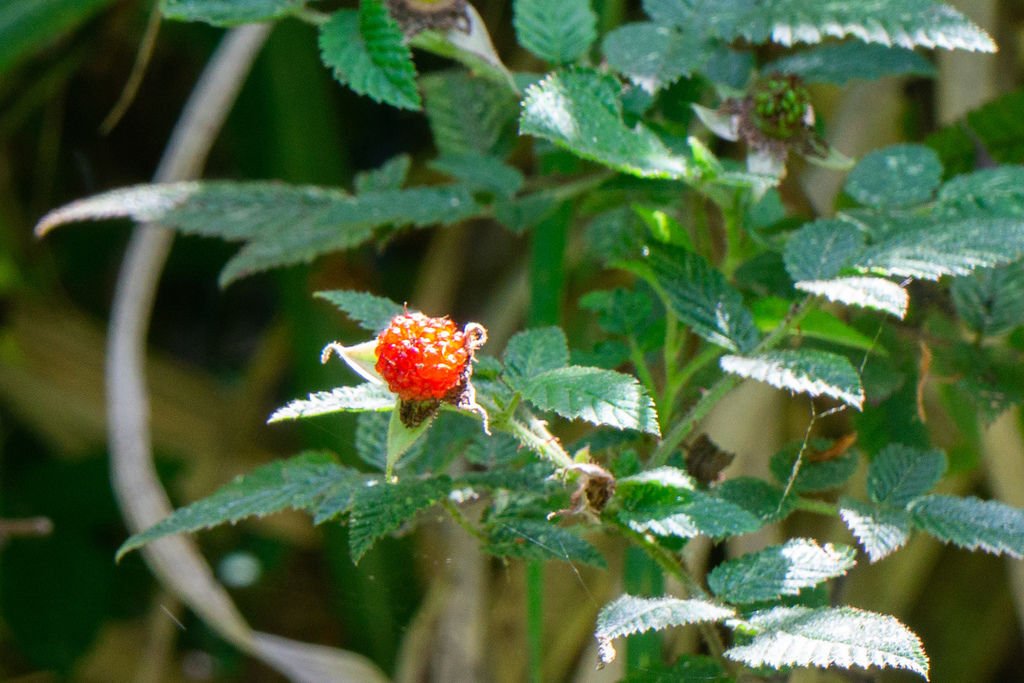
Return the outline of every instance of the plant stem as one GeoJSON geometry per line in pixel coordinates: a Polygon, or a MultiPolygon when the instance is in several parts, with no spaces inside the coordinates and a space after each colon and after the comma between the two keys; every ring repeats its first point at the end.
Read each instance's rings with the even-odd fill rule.
{"type": "MultiPolygon", "coordinates": [[[[664,571],[678,580],[682,585],[687,596],[706,600],[711,598],[703,587],[669,551],[660,546],[645,535],[635,531],[627,526],[615,521],[614,525],[621,534],[641,547],[664,571]]],[[[725,646],[720,635],[712,624],[698,622],[697,626],[711,654],[725,664],[728,664],[724,658],[725,646]]]]}
{"type": "Polygon", "coordinates": [[[447,498],[443,498],[440,502],[441,506],[447,511],[454,521],[468,533],[485,545],[490,542],[489,537],[466,517],[454,502],[447,498]]]}
{"type": "Polygon", "coordinates": [[[574,462],[572,458],[563,448],[557,438],[548,431],[545,423],[524,408],[518,411],[526,417],[526,423],[514,417],[500,424],[496,423],[494,428],[503,430],[515,437],[528,447],[534,450],[559,468],[564,470],[573,466],[574,462]]]}
{"type": "Polygon", "coordinates": [[[526,565],[526,608],[528,659],[528,680],[532,683],[543,683],[543,653],[544,645],[543,622],[543,590],[544,586],[543,561],[533,560],[526,565]]]}
{"type": "MultiPolygon", "coordinates": [[[[726,374],[722,376],[697,402],[682,419],[674,425],[655,450],[650,459],[651,466],[655,467],[664,465],[675,450],[691,433],[694,429],[720,400],[742,380],[739,376],[726,374]]],[[[783,321],[751,351],[750,356],[772,349],[784,339],[790,329],[808,313],[817,298],[809,296],[794,305],[783,321]]]]}
{"type": "Polygon", "coordinates": [[[794,497],[793,501],[797,509],[833,517],[837,514],[838,508],[836,504],[814,499],[810,499],[798,497],[794,497]]]}

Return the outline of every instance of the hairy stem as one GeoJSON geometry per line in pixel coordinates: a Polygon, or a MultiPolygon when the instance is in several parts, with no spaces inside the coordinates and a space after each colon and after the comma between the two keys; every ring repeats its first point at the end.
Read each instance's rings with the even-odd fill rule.
{"type": "MultiPolygon", "coordinates": [[[[722,376],[692,407],[682,419],[676,423],[656,448],[650,459],[650,464],[655,467],[664,465],[672,454],[693,431],[719,401],[741,381],[741,377],[726,374],[722,376]]],[[[753,355],[772,349],[784,339],[792,327],[797,324],[811,309],[817,298],[809,296],[793,306],[783,321],[750,352],[753,355]]]]}

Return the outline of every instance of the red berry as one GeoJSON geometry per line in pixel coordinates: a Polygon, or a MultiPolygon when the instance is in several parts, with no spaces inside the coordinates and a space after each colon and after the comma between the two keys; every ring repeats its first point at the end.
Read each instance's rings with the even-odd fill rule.
{"type": "Polygon", "coordinates": [[[378,337],[376,349],[377,361],[375,368],[387,383],[389,389],[402,399],[419,401],[439,400],[449,396],[463,381],[467,364],[470,360],[471,352],[467,347],[465,334],[448,318],[430,318],[421,313],[405,313],[392,319],[391,323],[378,337]]]}

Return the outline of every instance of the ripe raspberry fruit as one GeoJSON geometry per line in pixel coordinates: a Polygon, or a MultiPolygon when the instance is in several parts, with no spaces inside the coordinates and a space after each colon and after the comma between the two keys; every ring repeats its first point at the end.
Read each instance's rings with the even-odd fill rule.
{"type": "Polygon", "coordinates": [[[397,315],[378,337],[376,349],[377,361],[375,367],[390,389],[404,401],[436,401],[451,397],[453,393],[461,390],[468,376],[467,366],[471,360],[472,349],[467,346],[466,334],[447,318],[432,318],[417,312],[397,315]]]}

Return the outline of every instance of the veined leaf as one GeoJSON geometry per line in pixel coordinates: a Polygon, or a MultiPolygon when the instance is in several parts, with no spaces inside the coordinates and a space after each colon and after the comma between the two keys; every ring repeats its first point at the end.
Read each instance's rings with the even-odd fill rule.
{"type": "Polygon", "coordinates": [[[646,279],[651,286],[662,295],[675,315],[696,334],[717,345],[732,351],[745,352],[753,348],[760,338],[751,313],[745,305],[739,292],[730,286],[721,272],[711,266],[703,257],[684,249],[652,245],[646,250],[647,254],[643,261],[628,261],[621,265],[646,279]]]}
{"type": "Polygon", "coordinates": [[[866,242],[864,234],[848,221],[829,219],[823,219],[808,223],[788,238],[783,255],[786,270],[795,282],[827,280],[837,277],[864,250],[866,242]]]}
{"type": "Polygon", "coordinates": [[[916,526],[943,541],[971,550],[978,549],[997,555],[1006,554],[1017,559],[1024,559],[1024,511],[996,501],[985,501],[972,497],[963,498],[940,495],[927,495],[912,501],[908,507],[916,526]]]}
{"type": "Polygon", "coordinates": [[[837,399],[859,410],[863,406],[864,394],[857,371],[846,358],[827,352],[812,350],[783,351],[769,352],[752,357],[734,356],[723,356],[720,361],[721,368],[729,373],[764,382],[776,387],[798,393],[806,393],[812,396],[826,395],[837,399]]]}
{"type": "Polygon", "coordinates": [[[775,600],[781,597],[796,595],[823,582],[846,574],[855,564],[853,549],[846,546],[820,545],[812,539],[797,538],[775,546],[728,561],[716,567],[708,576],[708,586],[715,595],[727,602],[741,604],[775,600]]]}
{"type": "Polygon", "coordinates": [[[522,391],[528,386],[531,379],[541,373],[566,367],[569,363],[568,343],[564,333],[559,327],[542,327],[523,331],[516,334],[509,340],[504,355],[505,373],[506,379],[512,388],[522,391]]]}
{"type": "Polygon", "coordinates": [[[377,168],[356,174],[354,181],[355,190],[359,194],[400,190],[405,183],[411,163],[411,157],[407,154],[398,154],[386,161],[377,168]]]}
{"type": "Polygon", "coordinates": [[[799,43],[819,43],[831,37],[837,38],[854,37],[864,42],[912,48],[919,47],[995,52],[996,46],[988,35],[960,13],[944,3],[930,0],[863,0],[856,2],[841,0],[824,0],[808,4],[802,0],[711,0],[705,10],[712,13],[716,4],[721,6],[712,19],[716,33],[727,41],[742,37],[755,43],[774,42],[787,46],[799,43]]]}
{"type": "Polygon", "coordinates": [[[905,317],[909,304],[909,296],[904,288],[896,283],[880,277],[862,276],[851,276],[825,280],[809,280],[799,281],[794,284],[796,289],[812,294],[823,296],[830,301],[884,311],[901,319],[905,317]]]}
{"type": "Polygon", "coordinates": [[[736,613],[731,609],[707,600],[681,599],[671,597],[647,598],[628,595],[623,595],[602,608],[598,616],[595,637],[598,641],[600,661],[602,665],[612,662],[617,657],[611,640],[638,633],[691,624],[722,621],[731,617],[736,613]]]}
{"type": "Polygon", "coordinates": [[[589,69],[574,69],[551,74],[527,89],[520,121],[520,133],[547,139],[583,158],[592,160],[622,172],[644,177],[671,178],[685,178],[689,171],[686,159],[671,152],[655,134],[641,124],[629,129],[623,121],[618,81],[589,69]]]}
{"type": "MultiPolygon", "coordinates": [[[[789,332],[794,336],[800,338],[815,339],[865,351],[873,350],[885,354],[884,349],[876,347],[874,340],[848,325],[833,314],[823,309],[814,309],[807,312],[801,319],[798,327],[789,332]]],[[[769,332],[775,329],[786,320],[792,308],[793,303],[782,298],[773,296],[766,296],[752,302],[751,308],[757,328],[762,332],[769,332]]]]}
{"type": "Polygon", "coordinates": [[[818,46],[771,62],[762,68],[763,73],[781,72],[799,75],[805,82],[844,85],[852,79],[875,80],[890,76],[922,76],[933,77],[936,73],[935,67],[928,60],[909,49],[902,47],[892,47],[875,43],[866,43],[854,41],[818,46]]]}
{"type": "Polygon", "coordinates": [[[218,26],[231,26],[246,23],[267,21],[282,17],[305,4],[305,0],[161,0],[160,5],[162,15],[169,19],[185,21],[199,21],[218,26]]]}
{"type": "Polygon", "coordinates": [[[660,434],[656,411],[653,401],[646,391],[635,378],[615,371],[589,367],[571,366],[547,371],[530,378],[521,389],[523,397],[542,410],[554,412],[568,419],[582,419],[597,425],[607,425],[620,429],[632,429],[657,435],[660,434]]]}
{"type": "Polygon", "coordinates": [[[540,560],[552,559],[567,562],[582,562],[599,567],[606,567],[606,561],[599,551],[591,544],[570,530],[542,520],[524,519],[502,519],[498,518],[489,523],[490,541],[483,549],[487,552],[498,556],[540,560]]]}
{"type": "Polygon", "coordinates": [[[505,139],[512,140],[515,134],[516,97],[509,90],[485,79],[475,78],[461,70],[436,72],[424,76],[420,81],[425,100],[425,111],[437,149],[443,154],[496,154],[505,139]]]}
{"type": "Polygon", "coordinates": [[[335,306],[363,328],[375,334],[386,328],[394,317],[403,313],[404,307],[384,297],[377,296],[364,292],[341,290],[315,291],[314,296],[330,303],[335,306]]]}
{"type": "Polygon", "coordinates": [[[672,27],[649,22],[626,23],[605,35],[602,48],[609,66],[651,94],[698,70],[709,59],[706,45],[699,35],[672,27]]]}
{"type": "Polygon", "coordinates": [[[452,481],[447,475],[426,479],[405,478],[392,484],[376,480],[358,488],[351,506],[349,521],[349,543],[352,560],[356,564],[379,538],[397,529],[410,520],[420,511],[435,504],[452,490],[452,481]]]}
{"type": "Polygon", "coordinates": [[[894,617],[848,607],[812,609],[804,607],[777,607],[772,609],[755,613],[747,620],[739,623],[757,633],[749,642],[729,649],[725,654],[728,658],[752,666],[769,666],[777,669],[786,666],[818,666],[903,668],[928,678],[929,662],[918,637],[894,617]]]}
{"type": "Polygon", "coordinates": [[[762,527],[767,521],[756,513],[734,501],[698,490],[691,477],[683,471],[669,467],[662,467],[619,480],[613,500],[618,504],[617,518],[636,532],[687,538],[703,535],[713,538],[721,538],[752,532],[762,527]]]}
{"type": "Polygon", "coordinates": [[[119,549],[117,555],[118,560],[127,553],[157,539],[173,534],[193,532],[251,517],[259,517],[289,509],[306,509],[314,507],[321,498],[359,486],[360,474],[354,470],[338,465],[333,455],[323,452],[308,452],[290,459],[273,462],[236,478],[210,496],[178,510],[151,527],[130,537],[119,549]]]}
{"type": "Polygon", "coordinates": [[[401,29],[390,15],[381,0],[361,0],[358,12],[351,10],[340,10],[334,13],[329,20],[320,27],[319,43],[323,62],[331,68],[336,78],[360,94],[368,96],[373,100],[404,109],[419,110],[422,103],[416,85],[416,73],[410,50],[405,43],[401,29]]]}
{"type": "Polygon", "coordinates": [[[386,386],[376,383],[368,382],[360,385],[338,387],[330,391],[312,393],[307,399],[295,400],[276,410],[268,419],[268,423],[278,422],[286,420],[304,418],[340,412],[389,411],[395,408],[396,396],[390,392],[386,386]]]}
{"type": "Polygon", "coordinates": [[[524,182],[524,177],[520,171],[495,157],[474,153],[461,153],[457,154],[444,154],[430,163],[431,167],[459,181],[471,190],[488,192],[500,198],[508,198],[514,196],[521,188],[524,182]]]}
{"type": "Polygon", "coordinates": [[[1024,323],[1024,260],[1000,268],[976,270],[972,275],[954,279],[951,288],[952,298],[959,315],[971,328],[982,334],[991,336],[1004,333],[1024,323]]]}
{"type": "Polygon", "coordinates": [[[936,214],[949,219],[972,217],[1015,217],[1024,216],[1024,166],[1005,165],[957,176],[942,186],[939,191],[935,208],[936,214]]]}
{"type": "Polygon", "coordinates": [[[929,200],[941,183],[943,167],[935,151],[922,145],[896,145],[873,151],[865,156],[850,173],[845,184],[845,191],[863,205],[880,208],[912,206],[929,200]]]}
{"type": "Polygon", "coordinates": [[[61,35],[73,29],[110,4],[114,0],[34,0],[30,2],[4,2],[0,8],[0,73],[5,72],[30,54],[46,46],[61,35]]]}
{"type": "Polygon", "coordinates": [[[752,477],[732,477],[714,487],[714,493],[716,497],[729,502],[739,507],[760,519],[762,524],[769,524],[785,518],[795,509],[795,501],[793,496],[787,496],[782,488],[777,487],[760,478],[752,477]]]}
{"type": "Polygon", "coordinates": [[[133,186],[78,200],[46,214],[35,228],[39,236],[58,226],[75,221],[125,218],[154,223],[187,233],[248,242],[226,267],[221,276],[222,285],[261,270],[309,261],[324,253],[356,247],[369,240],[376,226],[422,226],[459,221],[477,213],[481,209],[464,186],[422,187],[352,196],[338,190],[262,182],[188,182],[133,186]]]}
{"type": "MultiPolygon", "coordinates": [[[[815,452],[826,449],[832,444],[828,440],[813,439],[805,450],[802,463],[791,490],[797,493],[814,493],[836,489],[845,484],[854,473],[858,463],[857,450],[851,449],[835,457],[817,462],[813,457],[815,452]]],[[[769,466],[772,476],[781,484],[788,485],[797,457],[802,445],[799,441],[791,444],[772,456],[769,466]]]]}
{"type": "Polygon", "coordinates": [[[839,515],[864,549],[872,563],[879,561],[904,546],[909,539],[912,526],[910,515],[904,510],[877,506],[844,497],[840,501],[839,515]]]}
{"type": "Polygon", "coordinates": [[[654,309],[651,296],[645,291],[631,290],[618,288],[610,290],[595,290],[587,293],[580,297],[578,304],[582,309],[596,312],[599,326],[608,333],[619,335],[641,336],[647,327],[649,318],[654,309]]]}
{"type": "Polygon", "coordinates": [[[869,468],[867,486],[868,494],[874,502],[898,508],[903,508],[914,499],[928,492],[939,482],[946,471],[947,463],[945,455],[939,450],[921,450],[900,444],[890,444],[875,456],[869,468]]]}
{"type": "Polygon", "coordinates": [[[596,37],[597,18],[591,7],[590,0],[561,0],[554,2],[547,0],[515,0],[513,7],[513,23],[519,43],[535,55],[551,63],[562,64],[578,60],[588,52],[596,37]]]}
{"type": "Polygon", "coordinates": [[[926,279],[937,279],[944,275],[966,275],[978,268],[1000,266],[1017,260],[1024,256],[1024,219],[988,218],[968,218],[959,220],[912,223],[910,227],[894,232],[866,250],[856,261],[855,267],[868,272],[926,279]]]}

